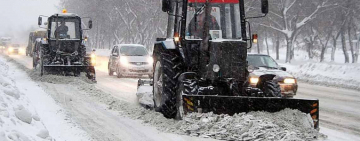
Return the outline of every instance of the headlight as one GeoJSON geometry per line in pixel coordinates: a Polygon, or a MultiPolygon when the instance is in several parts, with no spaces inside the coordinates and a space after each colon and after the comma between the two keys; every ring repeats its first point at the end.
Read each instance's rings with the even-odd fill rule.
{"type": "Polygon", "coordinates": [[[10,47],[8,50],[9,52],[13,52],[13,48],[10,47]]]}
{"type": "Polygon", "coordinates": [[[214,64],[213,67],[213,71],[216,73],[220,71],[220,66],[216,64],[214,64]]]}
{"type": "Polygon", "coordinates": [[[147,60],[150,65],[152,65],[154,62],[153,58],[151,57],[150,56],[147,60]]]}
{"type": "Polygon", "coordinates": [[[19,51],[21,54],[25,54],[26,50],[24,48],[20,48],[19,51]]]}
{"type": "Polygon", "coordinates": [[[91,63],[92,65],[96,65],[96,56],[93,52],[91,55],[91,63]]]}
{"type": "Polygon", "coordinates": [[[284,78],[284,83],[287,84],[293,84],[297,81],[293,78],[286,78],[285,80],[284,78]]]}
{"type": "Polygon", "coordinates": [[[126,66],[128,66],[129,62],[128,62],[127,58],[124,57],[120,57],[120,61],[121,65],[126,66]]]}
{"type": "Polygon", "coordinates": [[[250,78],[250,83],[253,84],[257,84],[259,80],[259,78],[252,78],[254,77],[250,78]]]}

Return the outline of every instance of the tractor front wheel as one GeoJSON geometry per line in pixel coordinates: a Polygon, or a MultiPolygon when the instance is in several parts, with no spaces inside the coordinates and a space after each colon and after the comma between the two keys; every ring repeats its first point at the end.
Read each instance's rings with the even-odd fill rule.
{"type": "Polygon", "coordinates": [[[165,117],[170,118],[175,118],[175,117],[177,113],[177,93],[178,81],[177,79],[180,75],[182,71],[181,66],[181,62],[180,57],[176,52],[172,51],[164,50],[159,51],[155,56],[155,63],[153,85],[154,95],[153,97],[155,110],[162,113],[165,117]]]}

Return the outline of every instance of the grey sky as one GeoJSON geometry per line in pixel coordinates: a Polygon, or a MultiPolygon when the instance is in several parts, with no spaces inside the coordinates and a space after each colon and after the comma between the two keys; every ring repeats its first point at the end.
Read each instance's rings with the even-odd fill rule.
{"type": "Polygon", "coordinates": [[[57,9],[58,3],[59,5],[60,0],[0,0],[0,36],[13,36],[14,39],[21,38],[17,36],[24,36],[27,30],[31,28],[37,28],[37,17],[40,15],[51,15],[57,12],[62,12],[57,9]]]}

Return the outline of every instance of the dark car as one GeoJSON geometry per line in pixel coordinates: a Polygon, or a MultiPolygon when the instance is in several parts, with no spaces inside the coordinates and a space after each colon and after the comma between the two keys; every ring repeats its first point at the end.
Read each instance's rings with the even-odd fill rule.
{"type": "Polygon", "coordinates": [[[272,74],[276,75],[274,79],[277,80],[281,88],[281,92],[283,97],[291,97],[295,96],[298,88],[297,81],[295,77],[287,72],[285,67],[280,67],[274,59],[267,55],[259,54],[248,54],[248,55],[247,59],[250,70],[250,80],[249,80],[252,87],[256,87],[256,85],[258,81],[259,76],[266,74],[272,74]]]}

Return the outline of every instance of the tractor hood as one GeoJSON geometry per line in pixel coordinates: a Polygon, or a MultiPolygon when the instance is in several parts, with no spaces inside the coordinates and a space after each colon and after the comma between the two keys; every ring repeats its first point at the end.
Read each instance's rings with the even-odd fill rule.
{"type": "Polygon", "coordinates": [[[295,78],[294,76],[285,71],[278,69],[272,69],[261,67],[258,68],[260,69],[255,69],[254,71],[250,73],[250,77],[258,77],[265,74],[273,74],[277,76],[277,77],[281,79],[288,78],[295,78]]]}

